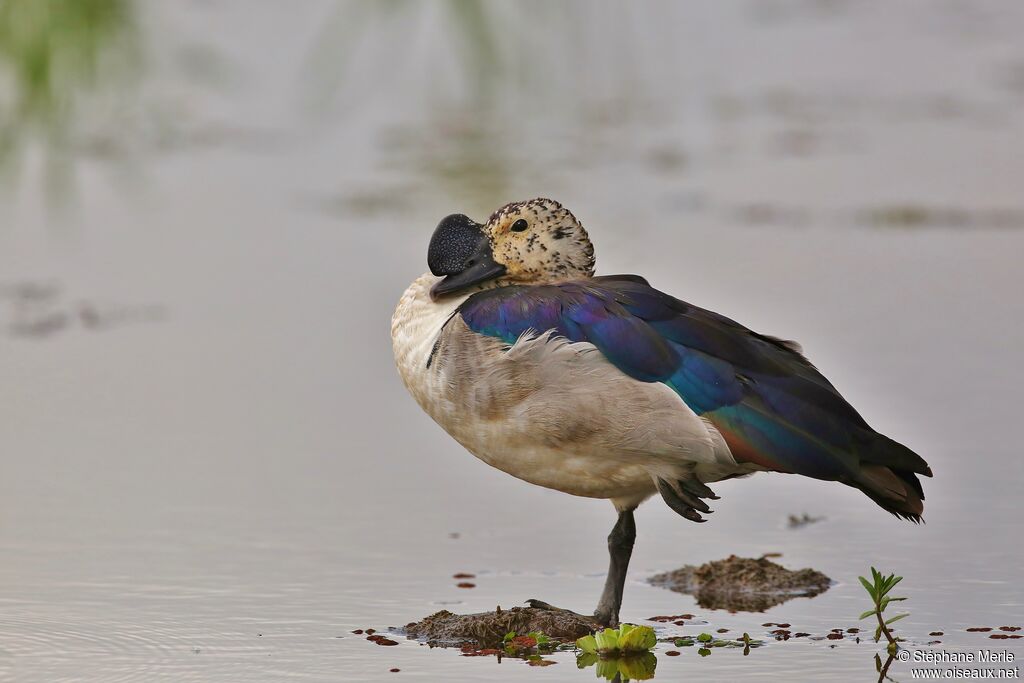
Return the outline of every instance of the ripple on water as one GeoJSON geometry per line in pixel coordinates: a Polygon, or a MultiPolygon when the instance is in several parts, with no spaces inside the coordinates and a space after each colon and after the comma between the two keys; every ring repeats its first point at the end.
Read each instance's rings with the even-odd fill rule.
{"type": "Polygon", "coordinates": [[[115,621],[90,619],[88,623],[46,615],[28,614],[6,614],[0,621],[0,672],[5,661],[16,669],[24,667],[40,674],[49,670],[53,675],[45,676],[48,681],[79,680],[80,673],[62,663],[77,661],[103,661],[104,681],[139,680],[141,676],[159,671],[169,673],[189,663],[189,657],[205,653],[243,657],[261,653],[268,648],[260,644],[253,644],[253,633],[218,632],[172,621],[148,619],[134,623],[125,619],[115,621]]]}

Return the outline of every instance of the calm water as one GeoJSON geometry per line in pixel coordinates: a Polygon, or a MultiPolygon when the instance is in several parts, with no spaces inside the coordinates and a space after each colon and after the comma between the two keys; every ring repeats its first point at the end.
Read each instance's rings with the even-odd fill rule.
{"type": "MultiPolygon", "coordinates": [[[[458,210],[480,217],[508,200],[549,194],[572,208],[592,233],[601,273],[639,272],[657,286],[765,332],[795,339],[873,425],[924,454],[937,476],[926,485],[927,526],[898,523],[853,489],[776,474],[723,483],[711,524],[693,526],[655,500],[642,507],[623,619],[692,611],[713,627],[763,636],[769,620],[817,634],[853,625],[867,602],[855,577],[873,565],[906,575],[904,636],[923,646],[938,629],[945,649],[1022,648],[964,628],[1024,624],[1019,498],[1024,465],[1015,433],[1022,405],[1024,178],[1024,12],[1017,4],[778,2],[653,7],[645,16],[613,3],[583,17],[579,4],[522,17],[492,8],[480,17],[448,4],[404,5],[383,13],[367,5],[304,3],[301,11],[237,3],[131,4],[115,29],[125,46],[103,58],[119,64],[102,94],[82,85],[72,120],[55,129],[19,128],[20,147],[5,158],[0,216],[0,435],[0,679],[21,681],[342,680],[592,680],[567,653],[543,669],[402,643],[378,648],[349,631],[400,625],[442,608],[466,612],[513,606],[532,596],[580,610],[593,608],[603,581],[611,506],[532,487],[476,462],[422,414],[401,386],[390,360],[389,319],[400,292],[425,268],[425,245],[439,217],[458,210]],[[838,582],[828,593],[754,614],[701,611],[690,598],[645,585],[646,576],[687,563],[777,551],[786,567],[816,567],[838,582]],[[786,516],[805,512],[828,519],[797,531],[786,528],[786,516]],[[452,573],[476,572],[476,589],[457,589],[452,573]]],[[[789,641],[752,651],[659,657],[657,680],[733,680],[745,674],[813,680],[874,680],[874,643],[789,641]]],[[[893,676],[909,679],[908,665],[894,664],[893,676]]]]}

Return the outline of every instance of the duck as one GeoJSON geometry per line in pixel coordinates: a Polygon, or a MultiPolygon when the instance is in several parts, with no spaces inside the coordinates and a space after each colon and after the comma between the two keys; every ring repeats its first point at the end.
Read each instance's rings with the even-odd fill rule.
{"type": "MultiPolygon", "coordinates": [[[[442,218],[429,241],[426,271],[403,292],[390,325],[394,357],[401,380],[418,405],[459,444],[485,463],[526,482],[576,496],[610,500],[618,516],[608,537],[609,569],[593,618],[598,625],[618,625],[627,571],[636,536],[634,510],[655,495],[682,518],[701,524],[713,510],[707,502],[720,499],[708,484],[767,471],[800,475],[857,488],[889,514],[917,523],[922,520],[924,493],[919,476],[933,476],[929,464],[911,449],[873,430],[792,341],[755,332],[732,319],[665,294],[637,275],[595,275],[595,248],[581,222],[556,200],[537,198],[501,206],[482,225],[459,213],[442,218]]],[[[543,601],[531,600],[530,605],[555,609],[543,601]]]]}

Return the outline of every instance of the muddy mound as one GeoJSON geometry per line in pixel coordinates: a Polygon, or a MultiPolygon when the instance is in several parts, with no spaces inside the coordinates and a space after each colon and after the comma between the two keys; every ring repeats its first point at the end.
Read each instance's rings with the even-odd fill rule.
{"type": "Polygon", "coordinates": [[[827,576],[813,569],[789,570],[763,557],[758,559],[743,558],[733,555],[726,559],[710,562],[700,566],[688,565],[676,570],[656,575],[649,579],[649,583],[674,591],[693,595],[702,608],[735,611],[763,611],[796,597],[813,597],[828,589],[831,582],[827,576]]]}
{"type": "Polygon", "coordinates": [[[591,618],[563,610],[550,610],[531,607],[519,607],[503,610],[499,607],[496,611],[462,615],[443,610],[404,627],[405,634],[411,637],[425,640],[428,644],[446,646],[472,644],[482,647],[498,647],[507,633],[525,634],[536,631],[542,632],[550,638],[562,641],[572,641],[592,632],[598,626],[591,618]]]}

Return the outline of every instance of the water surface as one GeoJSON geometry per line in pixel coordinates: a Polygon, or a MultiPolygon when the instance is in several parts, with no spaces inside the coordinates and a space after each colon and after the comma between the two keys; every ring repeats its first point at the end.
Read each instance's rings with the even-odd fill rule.
{"type": "MultiPolygon", "coordinates": [[[[401,625],[437,610],[483,611],[537,597],[581,611],[593,607],[602,586],[612,506],[529,486],[475,461],[417,409],[393,370],[388,332],[391,312],[404,287],[424,269],[426,241],[440,216],[461,210],[479,218],[507,200],[550,195],[574,209],[595,239],[600,273],[640,272],[658,287],[768,333],[794,339],[874,427],[920,451],[937,474],[926,485],[926,526],[898,522],[853,489],[779,474],[721,483],[710,524],[690,525],[656,500],[642,506],[623,618],[693,612],[713,627],[763,638],[771,621],[816,634],[853,625],[867,602],[855,577],[873,565],[903,574],[909,612],[900,631],[922,646],[940,629],[943,648],[975,649],[993,642],[966,627],[1022,625],[1019,422],[1024,326],[1020,261],[1024,243],[1021,9],[1013,5],[776,2],[653,6],[647,14],[609,3],[584,18],[577,4],[532,20],[503,11],[479,24],[446,4],[403,6],[388,14],[360,5],[307,4],[299,11],[238,3],[134,4],[119,30],[140,53],[137,75],[121,72],[102,98],[119,116],[105,116],[87,96],[60,138],[19,132],[26,144],[7,160],[0,233],[0,377],[4,377],[0,498],[0,671],[11,680],[368,680],[394,677],[454,680],[591,680],[566,653],[544,669],[418,646],[377,647],[350,631],[401,625]],[[692,599],[644,584],[647,576],[688,563],[772,552],[787,566],[818,568],[838,582],[829,592],[753,614],[700,611],[692,599]],[[827,519],[797,530],[787,529],[786,516],[804,512],[827,519]],[[53,151],[65,166],[56,187],[44,170],[53,151]],[[456,572],[475,572],[475,589],[456,588],[456,572]]],[[[790,641],[752,651],[659,657],[657,679],[733,680],[745,674],[820,680],[874,679],[873,643],[790,641]]]]}

